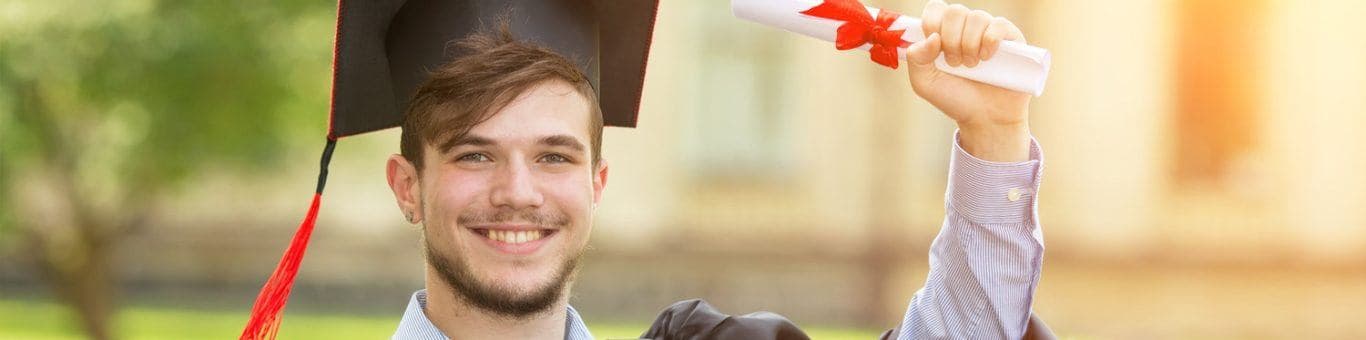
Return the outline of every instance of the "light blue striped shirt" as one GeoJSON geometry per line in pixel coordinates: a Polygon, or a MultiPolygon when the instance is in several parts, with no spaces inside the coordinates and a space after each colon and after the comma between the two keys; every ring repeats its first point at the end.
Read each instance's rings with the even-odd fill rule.
{"type": "Polygon", "coordinates": [[[1036,200],[1043,170],[1043,154],[1037,142],[1031,138],[1030,159],[1024,162],[1010,163],[990,162],[973,157],[961,148],[956,137],[951,157],[945,207],[946,214],[940,232],[931,245],[929,257],[930,268],[926,283],[911,299],[897,335],[897,339],[1019,339],[1023,337],[1032,309],[1033,294],[1040,278],[1044,247],[1036,200]]]}
{"type": "MultiPolygon", "coordinates": [[[[975,158],[962,149],[955,136],[945,200],[946,214],[940,232],[932,243],[929,256],[930,268],[926,283],[911,299],[902,322],[897,329],[897,339],[1018,339],[1022,337],[1031,314],[1033,294],[1040,278],[1044,245],[1037,210],[1037,193],[1041,180],[1043,157],[1037,141],[1031,141],[1030,160],[1016,163],[996,163],[975,158]]],[[[413,296],[393,339],[448,340],[424,315],[425,291],[418,291],[413,296]]],[[[592,339],[591,334],[574,308],[568,307],[565,339],[580,340],[592,339]]]]}

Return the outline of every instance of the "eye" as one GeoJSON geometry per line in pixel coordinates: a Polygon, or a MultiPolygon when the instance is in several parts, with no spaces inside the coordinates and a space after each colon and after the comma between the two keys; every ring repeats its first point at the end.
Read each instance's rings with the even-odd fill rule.
{"type": "Polygon", "coordinates": [[[571,159],[563,155],[559,154],[547,154],[541,158],[541,162],[552,163],[572,163],[571,159]]]}
{"type": "Polygon", "coordinates": [[[458,162],[487,162],[492,160],[488,156],[481,153],[470,153],[459,156],[456,160],[458,162]]]}

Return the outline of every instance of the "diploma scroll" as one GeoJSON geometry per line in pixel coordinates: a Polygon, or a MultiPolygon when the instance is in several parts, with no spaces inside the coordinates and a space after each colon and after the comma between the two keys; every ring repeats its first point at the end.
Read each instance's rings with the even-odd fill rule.
{"type": "MultiPolygon", "coordinates": [[[[1011,41],[1003,41],[992,58],[973,67],[950,67],[941,54],[935,61],[937,68],[945,72],[984,83],[1037,96],[1042,94],[1051,63],[1051,54],[1045,49],[1011,41]]],[[[802,12],[821,4],[821,0],[731,0],[733,14],[740,18],[832,42],[836,41],[838,28],[846,22],[803,14],[802,12]]],[[[905,30],[901,37],[904,42],[916,43],[925,39],[920,19],[900,14],[886,30],[905,30]]],[[[897,48],[898,59],[905,60],[906,47],[897,48]]],[[[880,13],[879,9],[864,6],[874,18],[880,13]]],[[[864,50],[873,49],[873,44],[869,43],[858,48],[864,50]]]]}

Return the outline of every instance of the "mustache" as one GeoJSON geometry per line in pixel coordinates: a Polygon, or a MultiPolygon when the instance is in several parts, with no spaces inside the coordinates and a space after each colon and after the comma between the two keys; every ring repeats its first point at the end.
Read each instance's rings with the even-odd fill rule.
{"type": "Polygon", "coordinates": [[[462,225],[507,224],[511,222],[526,223],[544,227],[566,227],[571,223],[568,215],[556,210],[520,209],[489,209],[487,210],[473,210],[460,214],[457,218],[457,224],[462,225]]]}

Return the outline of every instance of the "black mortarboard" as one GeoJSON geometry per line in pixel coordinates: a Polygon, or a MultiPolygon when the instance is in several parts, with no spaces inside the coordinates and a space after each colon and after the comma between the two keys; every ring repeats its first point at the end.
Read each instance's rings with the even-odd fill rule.
{"type": "Polygon", "coordinates": [[[413,91],[424,81],[428,73],[453,59],[461,51],[450,47],[449,43],[490,25],[494,19],[507,13],[515,36],[549,48],[579,63],[599,93],[605,126],[635,127],[645,65],[658,1],[614,0],[587,1],[579,0],[469,0],[461,1],[342,1],[340,5],[334,76],[334,91],[330,137],[337,138],[397,126],[413,91]]]}
{"type": "Polygon", "coordinates": [[[414,91],[432,71],[458,57],[462,50],[452,47],[451,43],[482,29],[488,29],[500,18],[506,17],[516,38],[547,47],[578,63],[598,93],[605,126],[635,127],[648,54],[658,4],[656,0],[339,0],[333,66],[333,84],[329,129],[316,191],[311,207],[280,263],[258,296],[241,339],[274,339],[282,313],[315,221],[331,155],[337,138],[398,126],[402,115],[414,91]]]}

